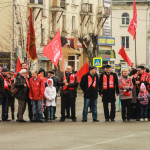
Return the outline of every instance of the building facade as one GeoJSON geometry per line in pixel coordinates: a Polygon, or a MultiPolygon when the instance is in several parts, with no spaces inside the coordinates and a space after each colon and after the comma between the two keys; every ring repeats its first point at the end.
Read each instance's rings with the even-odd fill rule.
{"type": "Polygon", "coordinates": [[[132,39],[134,38],[129,34],[128,29],[128,27],[133,17],[133,0],[112,0],[112,36],[115,37],[115,46],[112,47],[115,51],[117,56],[115,62],[116,66],[122,65],[122,68],[129,66],[127,64],[121,57],[118,53],[122,46],[124,46],[126,51],[126,52],[134,65],[135,67],[135,45],[136,47],[136,51],[137,65],[144,65],[150,68],[149,63],[149,44],[150,40],[149,35],[150,18],[149,7],[149,0],[136,0],[137,14],[137,26],[136,41],[132,39]]]}

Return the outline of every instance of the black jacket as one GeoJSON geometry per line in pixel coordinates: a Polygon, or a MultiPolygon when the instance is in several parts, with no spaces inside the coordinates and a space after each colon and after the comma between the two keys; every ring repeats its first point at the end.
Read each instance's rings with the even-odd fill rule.
{"type": "Polygon", "coordinates": [[[81,88],[84,92],[84,97],[86,98],[93,99],[97,99],[98,95],[98,76],[96,73],[93,77],[88,71],[88,73],[84,75],[81,79],[80,86],[81,88]],[[88,89],[88,78],[89,74],[93,80],[94,83],[94,79],[96,76],[96,87],[95,88],[92,86],[91,85],[88,89]]]}
{"type": "Polygon", "coordinates": [[[16,98],[19,100],[27,100],[27,99],[29,95],[29,91],[28,87],[24,87],[24,84],[28,85],[27,84],[25,78],[22,76],[20,75],[16,77],[16,81],[15,85],[18,89],[19,87],[19,90],[16,94],[16,98]]]}
{"type": "Polygon", "coordinates": [[[65,95],[63,94],[70,93],[72,97],[77,97],[77,91],[78,83],[76,74],[75,76],[75,82],[70,84],[69,83],[70,79],[70,75],[72,74],[67,74],[66,72],[66,77],[68,75],[69,79],[68,77],[68,83],[69,85],[68,85],[66,90],[64,91],[63,92],[63,87],[65,84],[63,82],[63,77],[62,75],[61,79],[59,83],[59,86],[62,86],[60,94],[61,98],[62,97],[65,95]],[[68,88],[70,87],[74,87],[76,89],[73,90],[69,90],[68,88]]]}
{"type": "Polygon", "coordinates": [[[0,98],[3,98],[7,96],[8,90],[3,89],[4,87],[4,80],[0,74],[0,98]]]}
{"type": "Polygon", "coordinates": [[[118,94],[119,94],[118,82],[118,78],[116,73],[111,72],[110,75],[107,75],[106,73],[102,73],[100,76],[99,83],[99,93],[100,95],[103,94],[102,101],[105,102],[115,102],[116,100],[115,93],[118,94]],[[113,75],[114,79],[114,88],[112,89],[109,88],[109,76],[112,75],[113,75]],[[105,74],[107,76],[107,90],[104,90],[103,87],[103,75],[105,74]]]}

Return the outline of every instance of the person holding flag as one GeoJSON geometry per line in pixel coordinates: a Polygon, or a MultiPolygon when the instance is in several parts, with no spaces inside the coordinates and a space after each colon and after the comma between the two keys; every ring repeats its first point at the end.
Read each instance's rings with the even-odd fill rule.
{"type": "Polygon", "coordinates": [[[73,70],[71,66],[67,66],[65,74],[66,76],[66,80],[64,80],[64,74],[62,77],[60,81],[59,85],[62,86],[61,91],[61,117],[60,122],[64,122],[66,117],[65,116],[65,109],[67,105],[70,105],[71,109],[71,118],[73,122],[76,122],[76,115],[75,106],[77,94],[77,89],[78,85],[77,76],[73,73],[72,69],[73,70]]]}
{"type": "Polygon", "coordinates": [[[82,122],[87,122],[88,107],[91,101],[92,105],[92,112],[93,122],[99,122],[99,120],[97,120],[97,106],[98,90],[98,75],[96,73],[96,67],[94,66],[90,66],[89,68],[89,72],[84,75],[81,79],[80,85],[82,90],[83,90],[84,94],[84,103],[83,114],[83,118],[82,122]]]}

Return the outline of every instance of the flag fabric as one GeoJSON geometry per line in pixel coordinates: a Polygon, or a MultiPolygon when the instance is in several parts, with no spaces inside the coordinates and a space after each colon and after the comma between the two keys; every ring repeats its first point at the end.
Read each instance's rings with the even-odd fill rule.
{"type": "Polygon", "coordinates": [[[16,73],[20,72],[22,68],[21,65],[20,59],[18,57],[17,62],[16,73]]]}
{"type": "Polygon", "coordinates": [[[133,5],[133,19],[132,19],[128,28],[128,32],[133,36],[133,40],[135,39],[137,24],[137,12],[135,0],[134,0],[133,5]]]}
{"type": "Polygon", "coordinates": [[[83,67],[76,73],[77,77],[78,83],[80,83],[82,76],[89,72],[89,67],[88,63],[85,63],[83,67]]]}
{"type": "Polygon", "coordinates": [[[27,45],[26,50],[28,54],[28,55],[31,59],[33,61],[37,59],[36,46],[35,42],[36,42],[35,32],[33,23],[32,12],[32,8],[30,8],[30,14],[29,25],[28,30],[27,41],[27,45]]]}
{"type": "Polygon", "coordinates": [[[59,60],[62,56],[62,49],[60,35],[59,28],[58,31],[55,36],[43,50],[43,54],[49,59],[52,61],[52,62],[56,67],[58,70],[58,64],[59,60]]]}
{"type": "Polygon", "coordinates": [[[133,65],[131,61],[125,51],[124,46],[121,46],[123,47],[119,50],[118,54],[121,55],[122,58],[128,63],[130,67],[133,67],[133,65]]]}

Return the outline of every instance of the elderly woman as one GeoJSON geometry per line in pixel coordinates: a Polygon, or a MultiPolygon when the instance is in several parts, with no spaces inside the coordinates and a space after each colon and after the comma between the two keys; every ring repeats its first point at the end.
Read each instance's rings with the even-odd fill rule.
{"type": "Polygon", "coordinates": [[[132,93],[133,85],[132,81],[128,76],[128,69],[123,69],[122,72],[121,78],[120,76],[118,83],[119,85],[119,90],[121,103],[122,109],[122,118],[124,122],[126,121],[130,121],[131,111],[131,103],[133,96],[132,98],[132,93]]]}
{"type": "Polygon", "coordinates": [[[16,98],[18,99],[18,119],[15,121],[23,122],[27,122],[23,119],[23,115],[25,111],[26,107],[26,101],[29,95],[29,83],[27,77],[27,71],[26,69],[22,69],[19,73],[21,75],[17,76],[15,86],[20,89],[19,90],[16,94],[16,98]]]}

